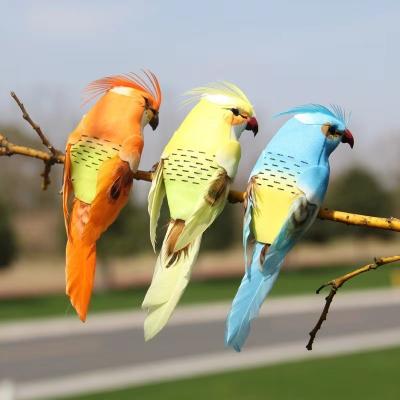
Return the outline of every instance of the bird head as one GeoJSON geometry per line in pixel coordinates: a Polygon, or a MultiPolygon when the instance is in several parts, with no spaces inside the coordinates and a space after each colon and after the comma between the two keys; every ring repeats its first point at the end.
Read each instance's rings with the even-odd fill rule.
{"type": "Polygon", "coordinates": [[[143,70],[143,77],[134,73],[130,73],[123,75],[110,76],[95,81],[88,85],[86,92],[89,96],[88,101],[101,94],[111,91],[123,95],[134,97],[138,103],[138,108],[144,110],[141,114],[141,124],[142,128],[149,124],[154,131],[157,127],[159,122],[159,110],[162,99],[162,95],[160,86],[155,74],[150,71],[143,70]]]}
{"type": "Polygon", "coordinates": [[[231,127],[231,132],[237,140],[244,130],[253,131],[254,137],[258,132],[258,124],[253,107],[247,97],[241,89],[232,83],[226,82],[218,82],[207,86],[194,89],[188,93],[191,97],[188,102],[199,98],[213,105],[216,117],[221,118],[231,127]]]}
{"type": "MultiPolygon", "coordinates": [[[[328,156],[341,143],[348,143],[352,149],[354,145],[354,139],[352,133],[347,127],[347,123],[348,119],[344,110],[338,106],[333,105],[329,108],[318,104],[311,104],[307,105],[299,106],[278,114],[283,115],[294,114],[294,118],[300,125],[303,128],[300,134],[312,136],[321,143],[321,141],[328,156]]],[[[304,136],[303,139],[304,144],[308,138],[304,136]]]]}

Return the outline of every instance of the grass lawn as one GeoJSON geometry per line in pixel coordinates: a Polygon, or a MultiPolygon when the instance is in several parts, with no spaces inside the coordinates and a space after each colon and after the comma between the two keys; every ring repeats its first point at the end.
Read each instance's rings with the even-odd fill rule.
{"type": "Polygon", "coordinates": [[[400,357],[400,348],[382,351],[299,362],[294,362],[280,365],[190,379],[140,387],[99,394],[71,398],[68,400],[130,400],[134,399],[147,400],[171,399],[176,400],[215,400],[257,400],[261,399],[270,400],[394,400],[400,399],[400,385],[398,381],[398,369],[400,357]]]}
{"type": "MultiPolygon", "coordinates": [[[[0,320],[5,320],[51,316],[74,315],[73,311],[66,296],[61,294],[37,298],[1,300],[0,315],[0,320]]],[[[277,296],[301,294],[313,294],[321,284],[346,272],[351,268],[345,267],[333,267],[320,269],[309,269],[297,271],[283,271],[280,276],[270,296],[277,296]]],[[[240,283],[240,278],[198,282],[191,282],[182,299],[181,304],[220,301],[231,301],[240,283]]],[[[91,303],[91,312],[130,309],[139,307],[145,294],[146,288],[133,288],[135,289],[95,293],[91,303]]],[[[355,279],[341,290],[390,286],[390,273],[394,270],[393,266],[376,271],[372,271],[355,279]]]]}

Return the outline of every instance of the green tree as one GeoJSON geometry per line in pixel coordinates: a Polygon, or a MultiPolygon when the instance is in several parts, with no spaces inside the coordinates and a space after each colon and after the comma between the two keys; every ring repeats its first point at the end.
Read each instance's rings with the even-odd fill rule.
{"type": "Polygon", "coordinates": [[[120,256],[130,256],[147,251],[151,251],[151,246],[149,236],[149,220],[146,206],[133,204],[130,200],[124,208],[116,220],[101,237],[97,245],[99,257],[120,256]]]}
{"type": "Polygon", "coordinates": [[[15,233],[11,224],[9,208],[8,210],[2,201],[0,201],[0,269],[9,266],[15,258],[17,254],[17,242],[15,233]]]}
{"type": "MultiPolygon", "coordinates": [[[[338,210],[362,214],[378,216],[390,216],[394,214],[394,200],[392,194],[389,190],[385,189],[381,182],[369,171],[365,167],[357,166],[346,171],[333,181],[328,190],[327,196],[324,202],[324,206],[338,210]]],[[[326,221],[321,221],[317,220],[306,236],[307,239],[315,241],[325,241],[335,236],[354,235],[359,237],[374,236],[387,237],[391,235],[391,232],[378,230],[372,230],[359,227],[352,227],[341,224],[337,224],[326,221]]]]}
{"type": "MultiPolygon", "coordinates": [[[[129,203],[121,212],[117,219],[103,235],[98,243],[99,257],[104,256],[130,256],[152,250],[149,235],[149,218],[146,205],[140,205],[129,203]]],[[[223,250],[231,246],[238,237],[238,223],[235,217],[235,213],[232,206],[228,204],[224,211],[216,220],[210,228],[204,234],[201,249],[214,251],[223,250]]],[[[168,212],[165,201],[163,206],[158,224],[157,235],[157,242],[158,248],[160,247],[168,224],[168,212]]]]}
{"type": "Polygon", "coordinates": [[[235,206],[231,204],[227,204],[223,212],[222,213],[207,230],[203,235],[201,250],[205,250],[218,251],[227,249],[233,245],[235,241],[240,239],[242,224],[241,219],[236,219],[235,206]]]}

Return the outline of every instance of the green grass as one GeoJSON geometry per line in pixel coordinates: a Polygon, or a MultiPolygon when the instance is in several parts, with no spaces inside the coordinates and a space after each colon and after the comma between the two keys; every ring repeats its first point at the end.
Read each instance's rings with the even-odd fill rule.
{"type": "Polygon", "coordinates": [[[400,386],[398,382],[398,369],[400,357],[400,348],[352,355],[290,363],[248,370],[145,386],[106,393],[71,398],[68,400],[130,400],[134,399],[147,400],[188,400],[215,400],[257,400],[261,399],[270,400],[394,400],[400,399],[400,386]]]}
{"type": "MultiPolygon", "coordinates": [[[[24,299],[9,299],[1,301],[0,314],[0,320],[6,320],[52,316],[73,315],[74,313],[65,295],[50,295],[52,296],[24,299]]],[[[296,271],[283,271],[280,276],[270,296],[279,296],[301,294],[311,294],[323,283],[348,271],[351,268],[339,267],[320,269],[308,269],[296,271]]],[[[240,282],[240,278],[198,282],[191,282],[182,299],[181,304],[221,301],[231,301],[240,282]]],[[[95,293],[91,303],[91,313],[102,311],[130,309],[139,307],[145,294],[146,288],[134,288],[134,289],[115,291],[95,293]]],[[[355,279],[341,290],[355,289],[390,286],[390,273],[395,270],[391,267],[367,273],[355,279]]]]}

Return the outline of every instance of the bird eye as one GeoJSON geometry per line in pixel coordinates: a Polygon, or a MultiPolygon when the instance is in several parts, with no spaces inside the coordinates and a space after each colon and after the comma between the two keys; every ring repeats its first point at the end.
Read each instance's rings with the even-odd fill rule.
{"type": "Polygon", "coordinates": [[[239,113],[239,109],[235,108],[231,108],[230,110],[233,114],[234,116],[238,116],[240,112],[239,113]]]}
{"type": "Polygon", "coordinates": [[[339,134],[338,133],[337,126],[335,125],[330,125],[328,128],[328,134],[333,135],[339,134]]]}
{"type": "Polygon", "coordinates": [[[337,138],[343,135],[344,133],[344,131],[339,130],[338,126],[335,124],[329,125],[331,124],[326,123],[321,126],[321,129],[324,135],[333,139],[337,138]]]}

